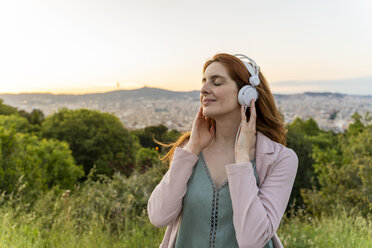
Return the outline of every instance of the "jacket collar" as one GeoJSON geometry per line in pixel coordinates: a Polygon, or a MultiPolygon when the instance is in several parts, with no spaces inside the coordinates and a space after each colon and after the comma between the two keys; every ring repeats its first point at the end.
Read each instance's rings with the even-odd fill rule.
{"type": "Polygon", "coordinates": [[[272,140],[270,139],[261,132],[259,131],[257,131],[257,139],[256,150],[256,154],[269,154],[274,153],[274,149],[272,140]]]}
{"type": "Polygon", "coordinates": [[[265,178],[269,171],[269,170],[275,162],[277,157],[278,151],[274,149],[274,141],[273,141],[262,133],[258,131],[257,130],[256,151],[256,167],[257,173],[259,177],[259,185],[260,187],[265,178]]]}

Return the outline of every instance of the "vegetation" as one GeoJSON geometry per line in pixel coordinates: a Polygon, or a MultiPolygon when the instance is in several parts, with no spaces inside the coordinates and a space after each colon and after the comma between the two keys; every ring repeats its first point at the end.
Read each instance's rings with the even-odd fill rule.
{"type": "MultiPolygon", "coordinates": [[[[312,156],[315,162],[313,165],[319,183],[319,187],[314,187],[311,189],[302,189],[302,194],[308,210],[318,216],[322,213],[328,213],[334,208],[338,206],[343,206],[349,209],[354,208],[365,216],[372,213],[372,125],[362,126],[360,124],[362,119],[360,115],[354,115],[354,124],[351,125],[345,135],[339,135],[337,140],[327,146],[322,148],[315,146],[313,150],[312,156]]],[[[367,111],[366,120],[371,121],[367,111]]]]}
{"type": "Polygon", "coordinates": [[[16,186],[21,182],[24,183],[22,187],[24,194],[23,198],[27,198],[31,201],[37,196],[44,193],[55,185],[65,189],[72,188],[76,180],[84,175],[81,167],[75,164],[67,143],[54,140],[39,140],[36,136],[29,134],[16,133],[15,129],[0,127],[0,189],[6,192],[13,193],[18,190],[16,186]]]}
{"type": "Polygon", "coordinates": [[[0,115],[12,115],[17,114],[17,109],[11,106],[7,105],[2,102],[4,102],[3,99],[0,99],[0,115]]]}
{"type": "Polygon", "coordinates": [[[50,139],[51,138],[68,142],[70,146],[73,156],[78,164],[83,165],[85,173],[89,174],[90,170],[95,166],[97,170],[97,174],[102,174],[110,176],[117,170],[129,176],[135,165],[135,151],[139,148],[139,144],[136,143],[136,139],[128,132],[116,116],[106,113],[84,109],[74,110],[63,109],[58,112],[46,118],[42,125],[42,137],[50,139]]]}
{"type": "MultiPolygon", "coordinates": [[[[168,151],[159,145],[153,139],[166,143],[175,141],[181,134],[162,125],[148,127],[144,129],[128,131],[114,115],[85,109],[73,110],[64,109],[46,118],[41,111],[35,110],[30,113],[6,105],[0,100],[0,247],[158,247],[166,228],[156,228],[149,223],[146,206],[150,194],[169,168],[158,160],[168,151]]],[[[371,117],[368,112],[364,117],[355,112],[353,122],[344,134],[321,130],[313,119],[303,120],[298,118],[288,125],[287,146],[294,149],[299,158],[299,167],[288,209],[277,232],[285,247],[372,247],[372,130],[371,117]]]]}

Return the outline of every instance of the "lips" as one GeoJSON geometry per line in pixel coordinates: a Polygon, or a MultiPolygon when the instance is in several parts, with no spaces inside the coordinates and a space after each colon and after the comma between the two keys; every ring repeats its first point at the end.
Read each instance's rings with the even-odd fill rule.
{"type": "Polygon", "coordinates": [[[204,104],[214,102],[216,100],[204,100],[203,102],[204,104]]]}

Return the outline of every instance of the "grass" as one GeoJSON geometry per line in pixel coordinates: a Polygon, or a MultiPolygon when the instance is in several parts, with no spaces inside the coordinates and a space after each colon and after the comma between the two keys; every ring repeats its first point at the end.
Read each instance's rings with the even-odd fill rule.
{"type": "MultiPolygon", "coordinates": [[[[165,228],[160,229],[153,226],[149,221],[145,210],[151,186],[147,190],[148,180],[137,180],[137,184],[125,178],[117,178],[106,183],[96,182],[86,183],[84,187],[76,188],[74,193],[70,194],[57,190],[52,190],[41,196],[31,206],[22,198],[22,194],[10,195],[6,198],[4,193],[0,195],[0,248],[17,247],[67,248],[78,247],[96,248],[100,247],[119,248],[146,248],[159,247],[165,232],[165,228]],[[140,209],[144,211],[131,211],[140,209]]],[[[333,247],[358,248],[372,247],[372,215],[364,217],[356,212],[339,207],[332,209],[328,214],[317,217],[300,210],[295,212],[293,206],[288,215],[283,218],[277,233],[285,248],[297,247],[301,248],[310,247],[329,248],[333,247]]],[[[153,181],[154,186],[158,182],[153,181]]]]}
{"type": "Polygon", "coordinates": [[[283,218],[281,225],[278,231],[278,235],[283,243],[284,247],[295,247],[302,248],[309,247],[313,248],[334,247],[343,247],[347,248],[358,247],[363,248],[368,247],[372,247],[372,218],[365,218],[359,215],[351,215],[347,210],[335,210],[331,216],[316,217],[314,218],[305,213],[300,213],[290,218],[283,218]]]}
{"type": "Polygon", "coordinates": [[[157,247],[161,240],[165,230],[154,227],[149,223],[141,218],[128,224],[120,233],[114,234],[109,233],[107,227],[93,222],[89,223],[90,229],[83,231],[78,231],[73,220],[65,220],[64,222],[49,229],[42,227],[42,221],[34,218],[32,214],[23,214],[15,218],[13,209],[0,209],[0,248],[11,247],[23,248],[38,247],[85,247],[89,248],[102,247],[120,248],[127,247],[157,247]]]}
{"type": "MultiPolygon", "coordinates": [[[[16,216],[14,210],[8,207],[4,207],[0,209],[0,247],[28,247],[94,247],[108,247],[112,248],[121,247],[158,247],[165,232],[165,228],[159,229],[150,224],[146,216],[138,217],[134,217],[132,221],[125,225],[124,229],[115,234],[108,232],[108,228],[101,223],[103,222],[92,221],[87,230],[79,231],[74,220],[68,219],[63,220],[49,229],[43,227],[42,219],[37,219],[33,213],[26,213],[16,216]]],[[[285,247],[346,247],[372,247],[372,228],[371,219],[367,219],[360,216],[349,216],[346,211],[341,211],[332,216],[312,219],[309,214],[301,213],[288,218],[284,217],[277,233],[285,247]]]]}

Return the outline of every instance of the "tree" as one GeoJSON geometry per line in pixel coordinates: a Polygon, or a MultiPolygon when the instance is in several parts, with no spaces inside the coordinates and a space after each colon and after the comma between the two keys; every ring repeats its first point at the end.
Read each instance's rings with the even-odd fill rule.
{"type": "Polygon", "coordinates": [[[140,143],[142,147],[157,149],[160,153],[164,153],[166,149],[166,148],[161,146],[155,142],[155,140],[159,141],[163,143],[171,143],[176,142],[177,138],[182,134],[176,130],[166,131],[169,129],[163,125],[159,125],[157,126],[150,126],[143,129],[135,130],[131,131],[132,133],[138,137],[140,143]]]}
{"type": "Polygon", "coordinates": [[[173,130],[169,131],[163,135],[163,139],[162,141],[166,143],[169,143],[174,142],[181,136],[181,132],[180,132],[176,130],[173,130]]]}
{"type": "Polygon", "coordinates": [[[371,122],[372,118],[372,116],[370,116],[370,112],[368,111],[367,111],[364,117],[357,112],[356,112],[351,116],[353,120],[353,123],[351,123],[345,133],[346,135],[350,135],[352,136],[357,134],[363,131],[365,127],[366,126],[371,122]]]}
{"type": "Polygon", "coordinates": [[[158,140],[162,140],[168,129],[164,125],[160,124],[162,125],[153,126],[145,127],[147,128],[131,131],[139,138],[140,144],[144,147],[151,148],[155,148],[159,146],[154,141],[154,139],[158,140]]]}
{"type": "Polygon", "coordinates": [[[149,148],[143,148],[139,149],[136,155],[136,164],[140,173],[144,173],[149,168],[153,167],[154,164],[159,163],[160,163],[159,154],[156,150],[149,148]]]}
{"type": "Polygon", "coordinates": [[[289,202],[290,202],[289,207],[295,200],[296,204],[296,207],[303,207],[303,200],[301,194],[301,189],[308,189],[312,188],[312,185],[317,185],[313,165],[314,161],[311,155],[312,154],[313,146],[316,144],[324,144],[321,146],[326,146],[331,139],[332,133],[328,133],[320,130],[315,120],[311,118],[305,121],[297,117],[292,123],[287,125],[288,132],[287,133],[287,147],[292,148],[296,153],[298,157],[299,161],[298,169],[291,196],[289,202]]]}
{"type": "Polygon", "coordinates": [[[40,126],[43,121],[44,121],[45,117],[43,112],[39,109],[33,109],[31,113],[26,112],[28,111],[23,110],[19,110],[18,113],[21,116],[25,118],[29,121],[29,123],[34,125],[38,125],[40,126]]]}
{"type": "Polygon", "coordinates": [[[53,138],[65,141],[69,143],[73,155],[78,164],[83,164],[86,176],[95,165],[98,174],[104,174],[110,176],[117,170],[129,176],[134,168],[136,151],[140,148],[134,137],[127,130],[116,116],[106,113],[84,109],[74,110],[63,109],[47,118],[42,124],[42,136],[48,138],[53,138]]]}
{"type": "Polygon", "coordinates": [[[67,143],[54,140],[39,139],[38,137],[28,134],[17,133],[14,128],[6,128],[0,127],[0,189],[9,193],[14,192],[17,188],[20,178],[22,178],[22,182],[24,186],[23,192],[31,199],[50,188],[57,185],[65,189],[71,189],[74,185],[77,179],[84,175],[83,170],[81,166],[77,166],[72,156],[67,143]]]}
{"type": "Polygon", "coordinates": [[[4,102],[3,99],[0,99],[0,115],[10,115],[15,114],[17,113],[17,109],[11,106],[4,104],[2,103],[4,102]]]}
{"type": "Polygon", "coordinates": [[[31,112],[29,117],[28,120],[31,124],[37,125],[41,125],[44,120],[45,119],[44,114],[40,109],[33,109],[31,112]]]}
{"type": "Polygon", "coordinates": [[[318,188],[303,190],[302,194],[308,209],[315,214],[328,213],[330,209],[342,206],[348,209],[355,209],[365,215],[371,214],[372,208],[372,125],[366,126],[360,121],[360,115],[354,114],[355,121],[345,133],[337,136],[338,142],[331,144],[327,147],[315,147],[312,156],[315,162],[314,164],[315,172],[318,178],[319,184],[318,188]]]}
{"type": "Polygon", "coordinates": [[[8,115],[10,116],[4,115],[0,115],[0,126],[4,127],[6,129],[14,128],[16,132],[26,133],[30,133],[34,128],[33,127],[27,120],[27,119],[17,115],[8,115]]]}
{"type": "Polygon", "coordinates": [[[330,120],[334,120],[336,117],[339,111],[337,110],[336,110],[332,112],[329,118],[330,120]]]}
{"type": "Polygon", "coordinates": [[[156,147],[154,142],[153,141],[153,135],[150,133],[144,131],[144,129],[139,129],[137,130],[132,130],[131,133],[137,137],[139,142],[142,147],[153,148],[155,148],[156,147]]]}

